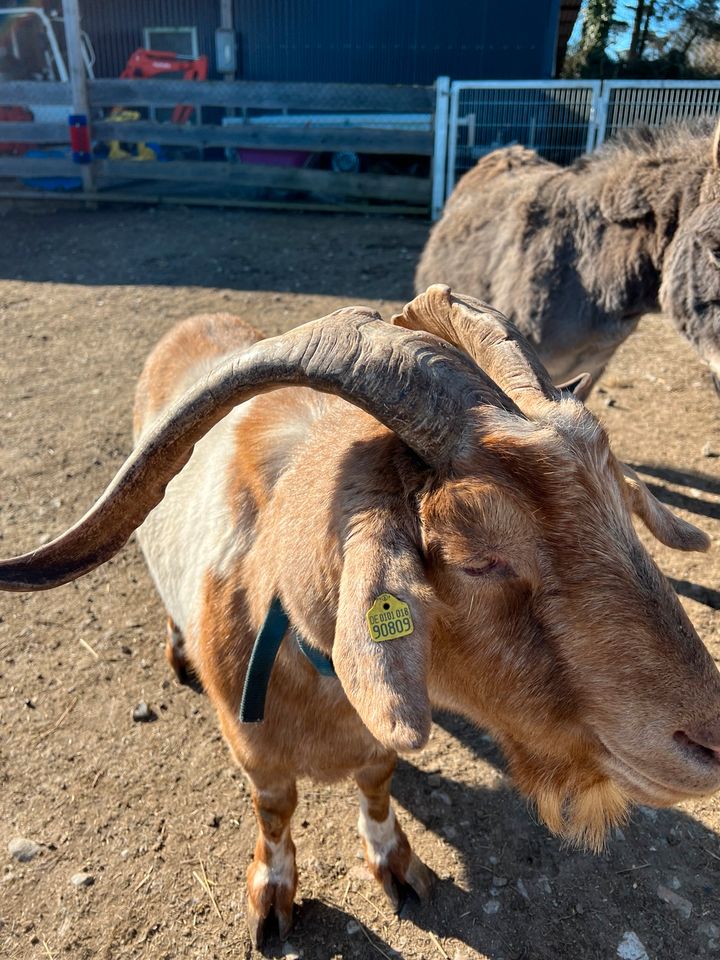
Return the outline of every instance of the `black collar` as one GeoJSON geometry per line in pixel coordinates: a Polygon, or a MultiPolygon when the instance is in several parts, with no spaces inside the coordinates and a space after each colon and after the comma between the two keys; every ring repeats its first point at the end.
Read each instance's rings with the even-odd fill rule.
{"type": "MultiPolygon", "coordinates": [[[[263,623],[256,637],[247,669],[238,719],[243,723],[253,723],[262,722],[268,685],[272,671],[280,646],[289,626],[289,619],[279,597],[274,596],[263,623]]],[[[294,638],[300,650],[321,676],[337,677],[331,659],[305,641],[297,632],[293,631],[294,638]]]]}

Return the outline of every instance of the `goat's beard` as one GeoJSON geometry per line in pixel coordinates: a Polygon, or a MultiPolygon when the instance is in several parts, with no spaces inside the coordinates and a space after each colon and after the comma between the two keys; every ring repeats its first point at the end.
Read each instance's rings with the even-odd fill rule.
{"type": "Polygon", "coordinates": [[[600,768],[591,756],[564,759],[533,754],[522,745],[508,738],[501,738],[508,757],[511,775],[517,786],[533,803],[539,816],[551,831],[576,846],[586,848],[598,853],[603,849],[610,829],[626,821],[631,800],[628,794],[600,768]]]}

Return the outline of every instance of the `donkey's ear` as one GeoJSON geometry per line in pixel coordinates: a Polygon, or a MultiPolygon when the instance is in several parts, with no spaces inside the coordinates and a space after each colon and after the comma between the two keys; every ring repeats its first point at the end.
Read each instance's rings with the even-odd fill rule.
{"type": "Polygon", "coordinates": [[[556,389],[566,396],[572,396],[584,402],[590,394],[594,385],[594,381],[592,375],[588,373],[583,373],[570,380],[557,385],[556,389]]]}
{"type": "Polygon", "coordinates": [[[427,687],[431,633],[433,622],[434,592],[425,578],[419,551],[409,539],[383,517],[381,523],[367,525],[363,531],[356,531],[346,545],[333,650],[334,667],[348,698],[369,730],[384,746],[398,751],[418,749],[427,743],[431,726],[431,710],[427,687]]]}
{"type": "Polygon", "coordinates": [[[633,469],[625,464],[621,464],[631,499],[633,512],[639,517],[650,531],[659,541],[672,548],[680,550],[705,552],[709,549],[710,539],[706,533],[695,526],[677,516],[655,498],[633,469]]]}

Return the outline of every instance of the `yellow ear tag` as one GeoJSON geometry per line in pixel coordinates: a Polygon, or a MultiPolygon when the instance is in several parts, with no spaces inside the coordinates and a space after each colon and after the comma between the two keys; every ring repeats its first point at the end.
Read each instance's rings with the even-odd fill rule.
{"type": "Polygon", "coordinates": [[[370,637],[373,641],[380,642],[399,638],[412,634],[414,630],[413,622],[409,606],[389,593],[384,593],[377,597],[366,615],[370,637]]]}

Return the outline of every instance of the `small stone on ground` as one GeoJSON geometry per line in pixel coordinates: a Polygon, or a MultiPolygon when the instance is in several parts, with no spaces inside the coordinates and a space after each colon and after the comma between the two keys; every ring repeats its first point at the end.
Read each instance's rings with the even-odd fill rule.
{"type": "Polygon", "coordinates": [[[29,862],[35,858],[42,850],[41,846],[35,842],[29,839],[21,837],[14,837],[8,843],[8,851],[11,857],[20,862],[29,862]]]}
{"type": "Polygon", "coordinates": [[[140,701],[133,710],[132,717],[134,722],[149,722],[155,718],[155,714],[145,701],[140,701]]]}
{"type": "Polygon", "coordinates": [[[86,887],[90,886],[95,882],[93,876],[84,872],[79,872],[70,877],[70,882],[77,887],[86,887]]]}
{"type": "Polygon", "coordinates": [[[624,933],[616,952],[618,957],[622,960],[650,960],[646,949],[636,934],[632,930],[624,933]]]}
{"type": "Polygon", "coordinates": [[[657,893],[658,897],[678,912],[686,919],[690,917],[693,908],[691,903],[685,898],[679,895],[672,890],[665,886],[659,885],[657,889],[657,893]]]}

